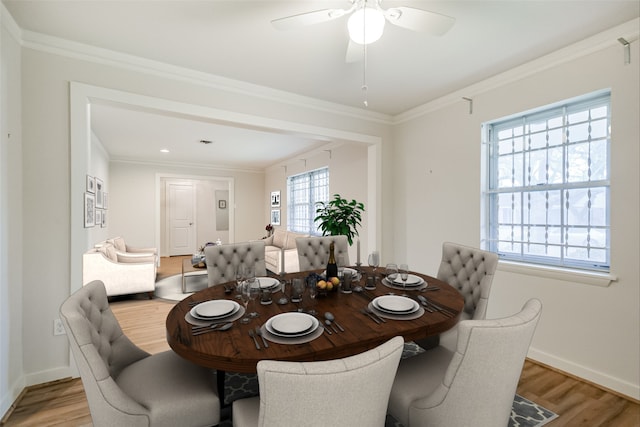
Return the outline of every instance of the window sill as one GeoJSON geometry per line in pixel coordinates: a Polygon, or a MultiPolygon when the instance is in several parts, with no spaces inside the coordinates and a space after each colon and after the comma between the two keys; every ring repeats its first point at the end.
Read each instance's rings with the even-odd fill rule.
{"type": "Polygon", "coordinates": [[[574,282],[603,287],[609,287],[612,281],[617,281],[617,276],[610,273],[603,273],[575,270],[563,268],[521,263],[510,261],[506,261],[500,260],[498,264],[498,270],[534,276],[574,282]]]}

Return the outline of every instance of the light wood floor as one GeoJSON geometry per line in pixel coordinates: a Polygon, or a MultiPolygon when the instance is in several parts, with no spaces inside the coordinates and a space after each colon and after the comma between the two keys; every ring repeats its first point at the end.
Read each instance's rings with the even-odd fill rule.
{"type": "MultiPolygon", "coordinates": [[[[559,414],[559,418],[549,423],[547,427],[640,427],[640,405],[594,386],[531,361],[526,360],[517,391],[521,395],[559,414]]],[[[89,411],[81,381],[77,379],[67,379],[26,389],[10,416],[2,422],[2,426],[48,426],[83,427],[92,425],[89,411]]],[[[165,318],[175,303],[159,299],[148,300],[145,295],[116,299],[111,302],[112,309],[127,336],[140,347],[151,353],[155,353],[169,349],[165,336],[165,318]]],[[[159,277],[180,273],[182,257],[162,258],[159,277]]]]}

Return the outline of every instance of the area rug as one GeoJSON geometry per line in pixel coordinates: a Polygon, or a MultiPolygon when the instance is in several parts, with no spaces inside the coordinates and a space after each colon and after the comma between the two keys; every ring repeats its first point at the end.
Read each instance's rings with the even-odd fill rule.
{"type": "MultiPolygon", "coordinates": [[[[508,427],[541,427],[559,416],[558,415],[519,395],[515,395],[508,427]]],[[[182,275],[176,275],[159,280],[156,284],[155,297],[175,301],[179,301],[196,291],[207,288],[207,275],[187,277],[187,293],[182,293],[181,286],[182,275]]],[[[227,404],[234,400],[258,395],[258,383],[256,374],[247,374],[227,373],[225,379],[225,400],[227,404]]],[[[417,344],[411,342],[405,344],[402,358],[410,357],[423,351],[417,344]]],[[[389,415],[386,420],[385,427],[405,427],[399,422],[389,415]]],[[[218,427],[232,427],[231,421],[225,420],[218,427]]]]}
{"type": "Polygon", "coordinates": [[[186,293],[182,293],[182,277],[180,273],[179,275],[170,276],[157,281],[155,287],[155,297],[175,301],[180,301],[190,295],[197,291],[204,289],[208,286],[207,274],[192,276],[188,276],[186,279],[186,293]]]}

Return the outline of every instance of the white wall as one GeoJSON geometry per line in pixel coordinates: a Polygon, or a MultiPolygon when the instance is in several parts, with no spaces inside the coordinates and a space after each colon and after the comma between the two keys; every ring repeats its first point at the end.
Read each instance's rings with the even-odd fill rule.
{"type": "Polygon", "coordinates": [[[394,205],[399,206],[393,226],[396,233],[397,261],[407,260],[413,268],[435,274],[440,257],[442,241],[452,241],[475,246],[480,245],[480,178],[481,156],[480,123],[606,88],[612,89],[611,195],[611,272],[619,278],[608,287],[586,285],[581,278],[562,280],[506,270],[502,263],[495,277],[489,302],[488,317],[502,317],[518,311],[527,299],[534,297],[543,300],[543,312],[529,355],[535,359],[638,399],[640,379],[640,223],[639,129],[640,105],[640,56],[637,42],[632,44],[632,64],[624,65],[622,47],[615,39],[626,34],[613,32],[605,48],[568,60],[564,56],[532,73],[537,64],[531,64],[521,77],[501,82],[499,77],[468,90],[477,92],[473,95],[473,114],[469,115],[469,105],[459,97],[450,104],[438,107],[396,126],[395,192],[394,205]]]}
{"type": "Polygon", "coordinates": [[[22,215],[22,142],[20,89],[21,85],[21,56],[17,33],[17,28],[2,5],[0,9],[0,19],[2,23],[0,30],[0,415],[4,413],[22,390],[25,384],[23,373],[23,296],[22,284],[23,280],[23,246],[22,228],[23,224],[22,215]]]}

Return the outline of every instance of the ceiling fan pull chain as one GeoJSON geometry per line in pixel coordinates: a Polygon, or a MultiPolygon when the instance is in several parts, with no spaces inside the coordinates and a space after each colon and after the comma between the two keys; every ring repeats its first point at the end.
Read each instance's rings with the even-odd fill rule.
{"type": "MultiPolygon", "coordinates": [[[[367,66],[367,43],[363,43],[363,83],[362,88],[364,100],[363,101],[365,107],[368,107],[368,89],[366,76],[367,66]]],[[[366,38],[366,19],[363,20],[363,40],[367,39],[366,38]]],[[[366,0],[365,0],[364,4],[365,6],[363,12],[366,15],[366,0]]]]}

